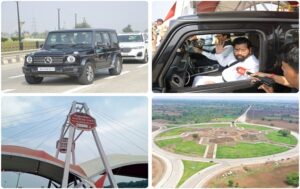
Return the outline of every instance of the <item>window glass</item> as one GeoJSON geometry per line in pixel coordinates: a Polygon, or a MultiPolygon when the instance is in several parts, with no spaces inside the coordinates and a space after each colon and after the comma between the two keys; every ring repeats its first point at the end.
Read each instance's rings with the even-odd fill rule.
{"type": "Polygon", "coordinates": [[[110,45],[110,38],[108,33],[106,32],[102,32],[103,42],[110,45]]]}

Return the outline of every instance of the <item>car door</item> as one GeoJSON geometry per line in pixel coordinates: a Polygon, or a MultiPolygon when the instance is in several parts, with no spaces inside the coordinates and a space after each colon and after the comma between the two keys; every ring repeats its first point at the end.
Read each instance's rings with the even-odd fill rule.
{"type": "Polygon", "coordinates": [[[101,33],[102,32],[95,32],[95,47],[96,59],[95,57],[96,67],[97,69],[102,68],[106,66],[106,62],[105,47],[103,45],[104,41],[103,43],[103,39],[101,33]]]}
{"type": "Polygon", "coordinates": [[[101,32],[102,40],[103,38],[103,43],[105,47],[104,48],[104,55],[105,63],[105,67],[109,67],[111,65],[112,59],[113,48],[111,42],[110,35],[109,37],[109,32],[101,32]]]}

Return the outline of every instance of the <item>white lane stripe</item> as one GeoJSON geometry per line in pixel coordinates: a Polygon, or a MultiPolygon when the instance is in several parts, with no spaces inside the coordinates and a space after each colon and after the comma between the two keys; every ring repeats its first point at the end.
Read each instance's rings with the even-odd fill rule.
{"type": "Polygon", "coordinates": [[[9,92],[16,90],[17,89],[6,89],[1,91],[4,93],[9,92]]]}
{"type": "Polygon", "coordinates": [[[24,76],[24,74],[20,74],[22,75],[18,75],[9,77],[7,78],[12,79],[22,77],[24,76]]]}
{"type": "Polygon", "coordinates": [[[64,93],[71,93],[76,92],[85,88],[94,86],[94,84],[90,84],[92,85],[86,85],[74,88],[63,92],[64,93]]]}
{"type": "Polygon", "coordinates": [[[120,75],[112,76],[105,78],[103,79],[112,79],[121,75],[123,75],[124,75],[130,72],[131,71],[125,71],[120,74],[120,75]]]}
{"type": "Polygon", "coordinates": [[[145,64],[138,66],[138,68],[141,68],[147,66],[149,64],[145,64]]]}

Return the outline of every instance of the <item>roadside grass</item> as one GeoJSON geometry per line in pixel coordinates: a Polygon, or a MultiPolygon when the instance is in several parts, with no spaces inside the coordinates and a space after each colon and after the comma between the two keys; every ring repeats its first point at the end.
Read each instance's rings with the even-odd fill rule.
{"type": "Polygon", "coordinates": [[[274,142],[282,143],[286,144],[295,145],[297,144],[297,138],[292,135],[291,134],[285,137],[278,133],[278,131],[274,131],[272,132],[267,134],[266,137],[270,140],[274,142]]]}
{"type": "Polygon", "coordinates": [[[250,144],[252,143],[239,143],[233,146],[227,146],[219,145],[217,151],[216,157],[219,158],[247,158],[265,156],[274,154],[282,152],[289,150],[289,148],[287,147],[280,146],[264,143],[250,144]]]}
{"type": "Polygon", "coordinates": [[[184,132],[188,131],[192,131],[192,130],[191,128],[181,127],[182,128],[178,128],[172,129],[168,131],[162,133],[157,136],[157,138],[160,137],[174,136],[179,135],[184,132]]]}
{"type": "Polygon", "coordinates": [[[183,175],[178,183],[176,187],[178,188],[180,186],[189,178],[193,175],[201,170],[205,169],[206,168],[215,164],[216,163],[206,162],[201,162],[193,161],[183,160],[184,167],[184,171],[183,175]]]}
{"type": "Polygon", "coordinates": [[[190,155],[199,156],[203,156],[204,152],[205,152],[206,146],[202,145],[200,145],[195,141],[186,141],[181,138],[173,138],[175,139],[170,139],[155,141],[156,144],[161,148],[169,149],[174,152],[176,153],[190,155]]]}
{"type": "Polygon", "coordinates": [[[272,128],[270,128],[262,126],[253,125],[245,124],[235,124],[239,127],[244,127],[246,129],[252,129],[260,131],[272,130],[272,128]]]}
{"type": "MultiPolygon", "coordinates": [[[[184,132],[190,131],[194,131],[195,129],[195,127],[201,127],[205,128],[214,127],[227,127],[230,125],[228,124],[221,124],[215,123],[217,124],[210,124],[206,125],[204,124],[194,125],[183,127],[172,129],[168,131],[166,131],[158,135],[157,138],[161,137],[174,136],[182,134],[184,132]]],[[[167,125],[167,129],[168,128],[176,127],[176,125],[167,125]]],[[[178,126],[180,126],[179,124],[178,126]]]]}

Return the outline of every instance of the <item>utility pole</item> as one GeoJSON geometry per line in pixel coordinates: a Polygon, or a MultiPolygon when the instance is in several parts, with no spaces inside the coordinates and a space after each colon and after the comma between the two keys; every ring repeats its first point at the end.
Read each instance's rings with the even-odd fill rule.
{"type": "Polygon", "coordinates": [[[18,1],[16,2],[17,6],[17,10],[18,24],[18,31],[19,45],[19,50],[23,50],[23,46],[21,42],[21,24],[20,26],[21,22],[20,24],[19,8],[19,2],[18,1]]]}
{"type": "Polygon", "coordinates": [[[58,30],[60,30],[60,9],[58,7],[57,12],[58,10],[58,30]]]}
{"type": "Polygon", "coordinates": [[[75,28],[77,28],[77,13],[75,13],[75,28]]]}

